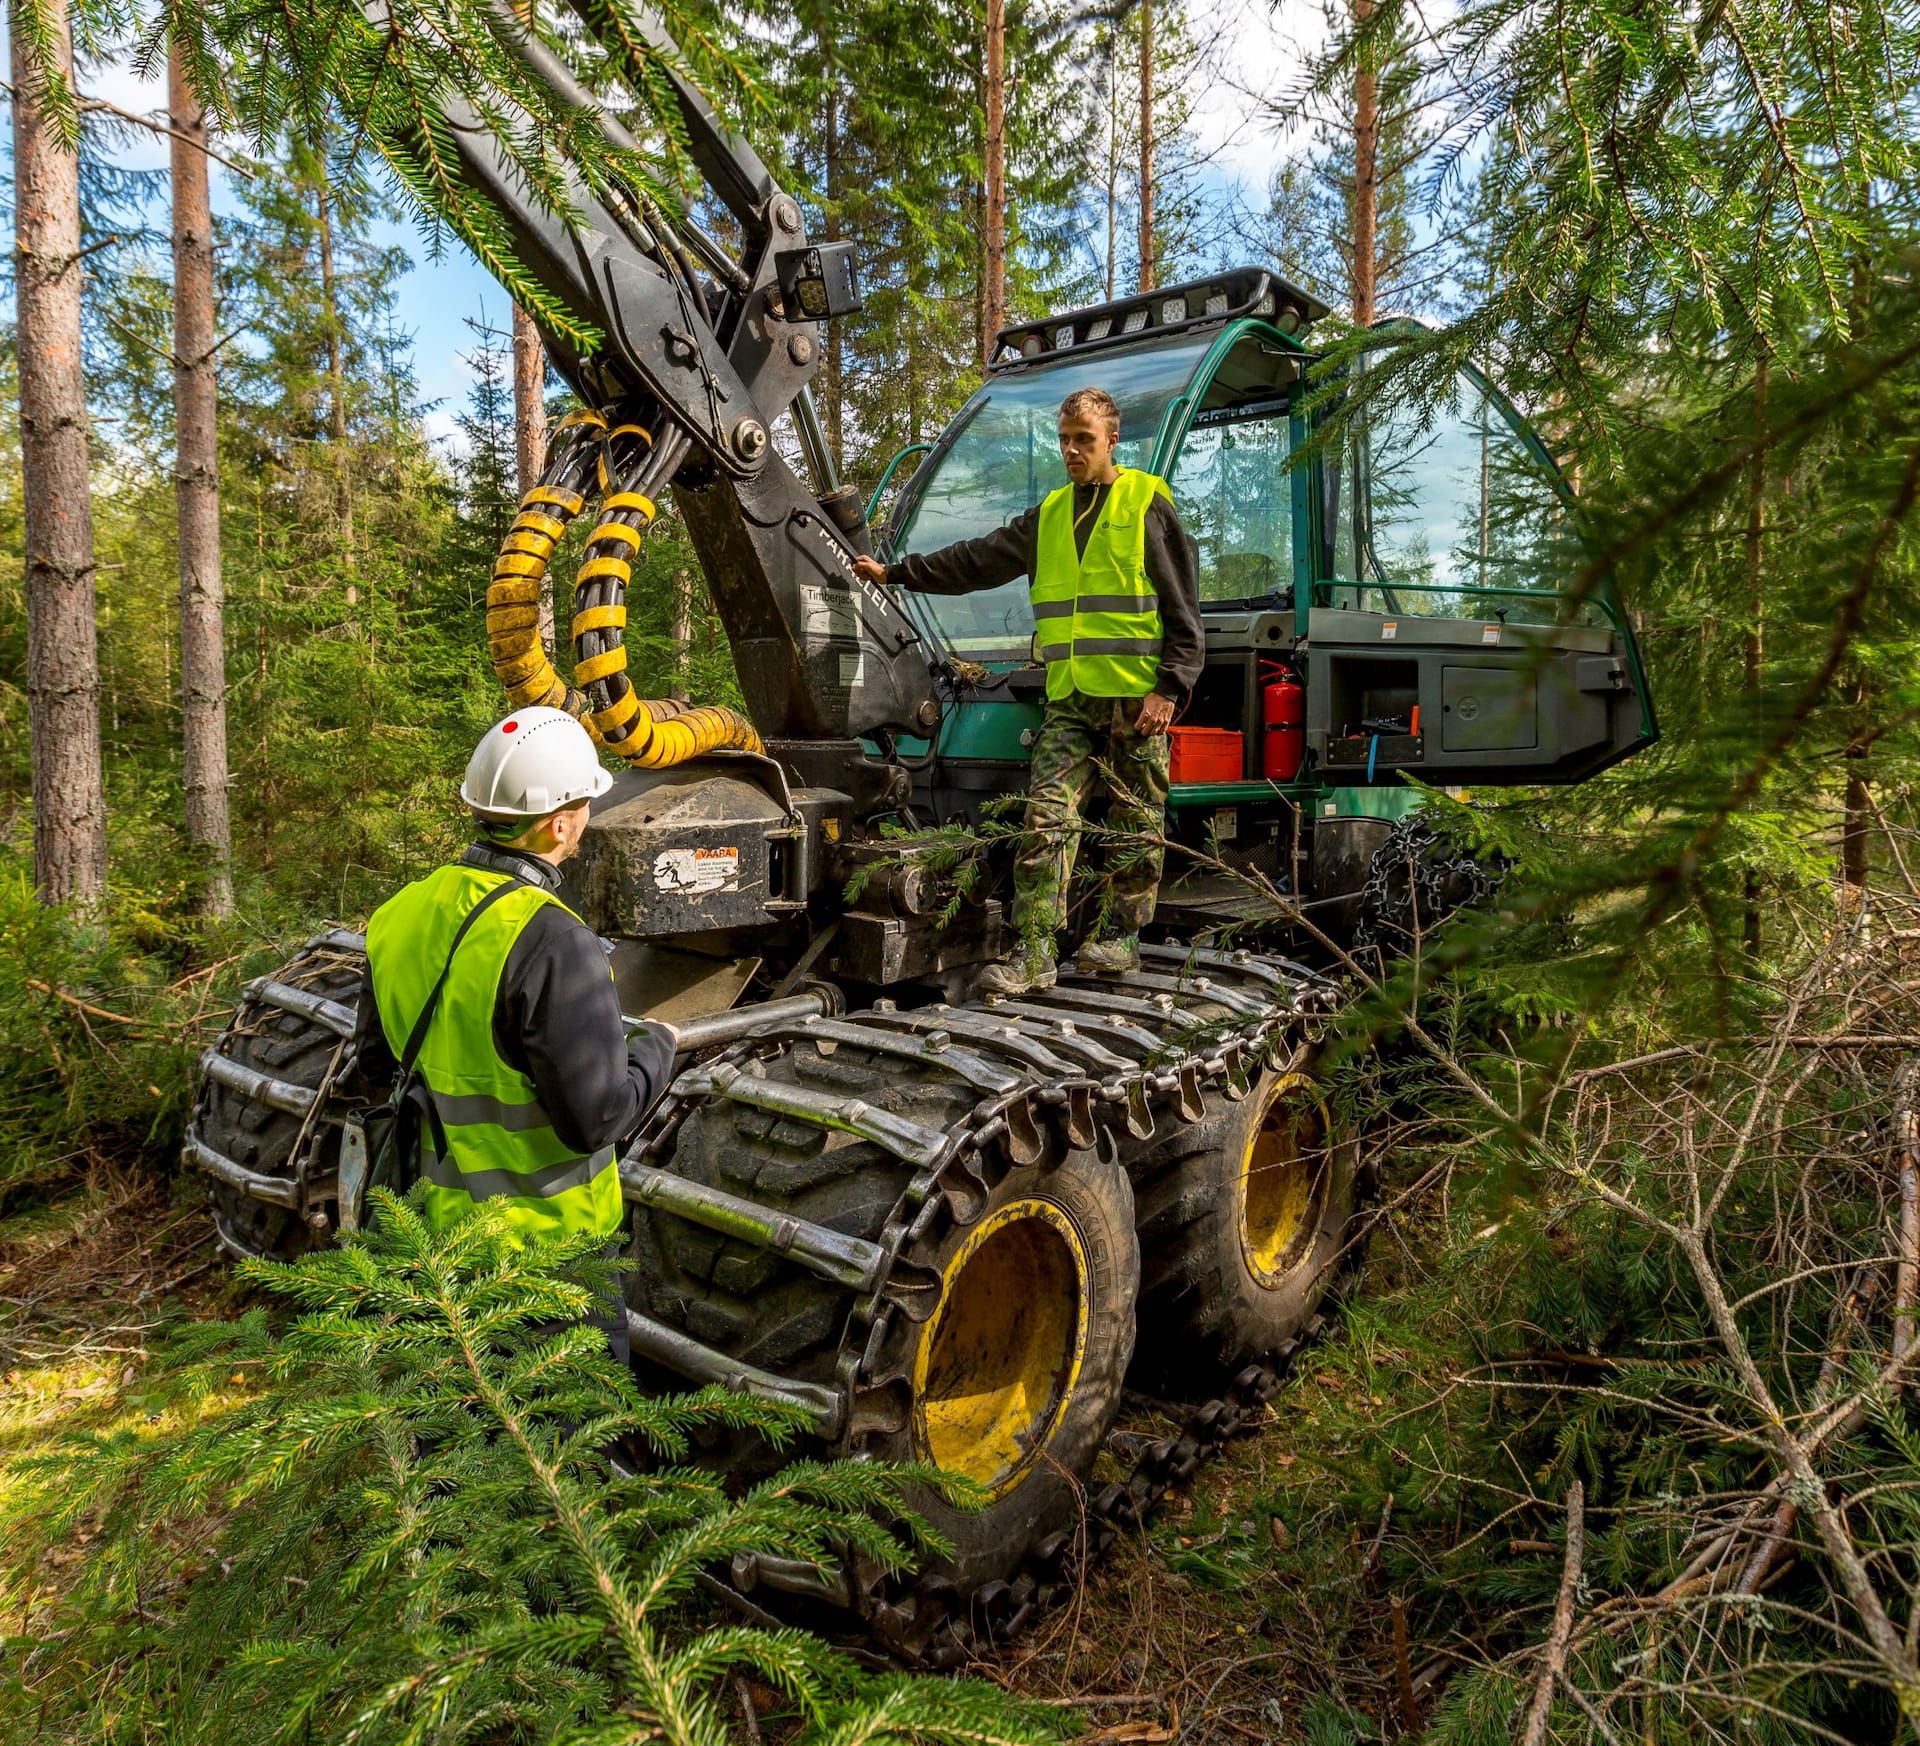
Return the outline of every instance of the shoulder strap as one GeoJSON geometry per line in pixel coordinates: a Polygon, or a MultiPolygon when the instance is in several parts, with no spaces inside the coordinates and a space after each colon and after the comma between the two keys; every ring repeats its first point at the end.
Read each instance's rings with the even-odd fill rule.
{"type": "Polygon", "coordinates": [[[445,964],[413,1026],[398,1064],[396,1079],[396,1096],[403,1095],[453,966],[454,957],[468,932],[492,904],[515,888],[535,889],[514,875],[507,875],[494,887],[485,893],[463,920],[451,943],[445,964]]]}

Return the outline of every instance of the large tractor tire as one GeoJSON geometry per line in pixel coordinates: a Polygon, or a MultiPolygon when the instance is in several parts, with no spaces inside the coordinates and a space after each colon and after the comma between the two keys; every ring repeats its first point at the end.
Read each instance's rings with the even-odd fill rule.
{"type": "Polygon", "coordinates": [[[1339,1270],[1357,1204],[1361,1177],[1359,1142],[1340,1123],[1310,1073],[1294,1068],[1263,1071],[1240,1102],[1210,1091],[1203,1120],[1174,1130],[1126,1157],[1135,1192],[1143,1257],[1138,1378],[1151,1392],[1193,1399],[1249,1362],[1265,1359],[1306,1330],[1339,1270]]]}
{"type": "Polygon", "coordinates": [[[202,1061],[202,1081],[187,1139],[186,1157],[207,1173],[210,1210],[222,1245],[235,1255],[289,1259],[330,1236],[340,1128],[331,1093],[351,1062],[351,1027],[366,968],[360,936],[335,932],[311,942],[275,975],[248,985],[225,1034],[202,1061]]]}
{"type": "MultiPolygon", "coordinates": [[[[1001,1599],[1025,1558],[1072,1526],[1079,1508],[1078,1485],[1112,1428],[1132,1351],[1139,1264],[1131,1190],[1121,1169],[1086,1147],[1007,1169],[967,1223],[948,1222],[915,1257],[925,1287],[920,1318],[897,1317],[879,1366],[907,1408],[894,1421],[854,1435],[851,1446],[872,1459],[930,1461],[975,1481],[987,1495],[984,1509],[960,1512],[925,1494],[914,1505],[952,1546],[951,1555],[920,1578],[954,1608],[1001,1599]]],[[[749,1365],[801,1383],[832,1387],[841,1368],[852,1293],[768,1251],[647,1206],[637,1209],[629,1305],[749,1365]]],[[[681,1129],[669,1168],[675,1175],[755,1202],[762,1210],[877,1241],[913,1172],[876,1143],[716,1099],[697,1110],[681,1129]]],[[[768,1079],[863,1102],[936,1130],[954,1126],[979,1098],[965,1083],[902,1072],[900,1062],[842,1042],[826,1053],[804,1042],[766,1068],[768,1079]]],[[[777,1459],[750,1438],[707,1454],[747,1476],[777,1459]]],[[[756,1568],[736,1576],[807,1593],[806,1579],[756,1568]]],[[[888,1607],[875,1571],[855,1605],[871,1618],[888,1607]]],[[[921,1641],[915,1655],[938,1654],[921,1641]]]]}
{"type": "MultiPolygon", "coordinates": [[[[942,1563],[900,1579],[854,1554],[835,1570],[744,1552],[725,1573],[743,1606],[805,1621],[917,1665],[950,1665],[1020,1626],[1059,1591],[1069,1564],[1139,1518],[1272,1393],[1274,1369],[1249,1362],[1182,1435],[1146,1450],[1131,1473],[1087,1500],[1082,1492],[1116,1416],[1139,1325],[1154,1360],[1189,1384],[1275,1352],[1307,1322],[1354,1202],[1354,1147],[1329,1141],[1320,1101],[1275,1062],[1298,1062],[1338,1004],[1332,984],[1284,958],[1149,945],[1142,970],[1118,981],[1071,974],[1019,1000],[766,1017],[749,1033],[694,1055],[622,1152],[621,1183],[632,1213],[626,1317],[639,1377],[666,1392],[712,1382],[795,1407],[814,1455],[929,1462],[975,1482],[985,1508],[960,1512],[927,1495],[916,1506],[952,1546],[942,1563]],[[1142,1233],[1149,1240],[1147,1321],[1141,1311],[1142,1233]]],[[[288,1254],[331,1239],[338,1226],[340,1124],[355,1099],[345,1085],[365,953],[357,935],[316,940],[277,976],[252,985],[204,1070],[185,1159],[206,1173],[223,1243],[239,1254],[288,1254]]],[[[720,1433],[695,1458],[745,1484],[791,1459],[759,1437],[720,1433]]]]}

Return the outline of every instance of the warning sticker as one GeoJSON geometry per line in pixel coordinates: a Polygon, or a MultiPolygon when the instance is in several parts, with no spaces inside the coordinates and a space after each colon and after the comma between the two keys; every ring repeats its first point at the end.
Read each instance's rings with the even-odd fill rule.
{"type": "Polygon", "coordinates": [[[802,635],[806,639],[857,638],[859,631],[857,610],[851,593],[846,589],[803,583],[800,588],[802,635]]]}
{"type": "Polygon", "coordinates": [[[698,895],[739,889],[739,850],[735,847],[669,848],[655,857],[654,866],[655,883],[663,891],[698,895]]]}
{"type": "Polygon", "coordinates": [[[1498,623],[1483,625],[1482,638],[1483,645],[1499,645],[1501,638],[1501,627],[1498,623]]]}
{"type": "Polygon", "coordinates": [[[840,681],[842,685],[852,686],[860,682],[862,674],[863,653],[842,653],[839,658],[840,681]]]}
{"type": "Polygon", "coordinates": [[[1390,620],[1382,622],[1381,631],[1382,640],[1397,640],[1397,621],[1390,620]]]}

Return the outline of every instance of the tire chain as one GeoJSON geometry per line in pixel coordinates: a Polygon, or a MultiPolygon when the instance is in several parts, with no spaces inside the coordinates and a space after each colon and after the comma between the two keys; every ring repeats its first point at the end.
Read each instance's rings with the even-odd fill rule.
{"type": "Polygon", "coordinates": [[[1461,909],[1486,905],[1499,893],[1512,864],[1503,856],[1487,862],[1452,846],[1426,818],[1416,812],[1395,822],[1385,842],[1370,859],[1368,879],[1361,893],[1354,942],[1356,946],[1374,946],[1390,953],[1403,950],[1461,909]]]}
{"type": "MultiPolygon", "coordinates": [[[[1320,1315],[1264,1362],[1246,1364],[1223,1394],[1193,1407],[1174,1436],[1148,1441],[1125,1479],[1107,1483],[1087,1500],[1083,1531],[1059,1530],[1028,1550],[1016,1572],[965,1595],[947,1578],[932,1574],[905,1589],[878,1566],[856,1563],[814,1589],[794,1570],[768,1586],[805,1594],[860,1619],[856,1632],[828,1631],[897,1663],[936,1668],[956,1666],[1015,1636],[1103,1557],[1120,1534],[1143,1526],[1161,1500],[1255,1421],[1301,1353],[1325,1332],[1329,1318],[1320,1315]]],[[[889,1279],[904,1260],[924,1276],[947,1229],[972,1222],[1013,1162],[1008,1143],[1019,1103],[1051,1112],[1057,1127],[1047,1157],[1066,1144],[1109,1144],[1111,1116],[1132,1111],[1123,1077],[1102,1082],[1089,1079],[1036,1081],[982,1099],[956,1123],[940,1161],[911,1178],[878,1237],[889,1263],[876,1289],[854,1302],[835,1371],[848,1402],[885,1394],[905,1378],[885,1368],[902,1305],[888,1297],[889,1279]]],[[[1336,1002],[1328,980],[1289,962],[1239,952],[1237,960],[1285,966],[1290,996],[1235,1026],[1217,1020],[1198,1053],[1199,1030],[1182,1038],[1186,1050],[1132,1076],[1161,1103],[1174,1102],[1183,1123],[1200,1119],[1199,1091],[1209,1084],[1238,1101],[1263,1061],[1279,1065],[1319,1040],[1319,1025],[1336,1002]]],[[[680,1078],[644,1128],[630,1157],[664,1164],[688,1116],[711,1100],[716,1084],[785,1056],[808,1035],[803,1022],[731,1045],[680,1078]]],[[[748,1555],[736,1561],[723,1586],[747,1613],[772,1617],[748,1596],[769,1573],[748,1555]]],[[[836,1453],[860,1456],[895,1427],[857,1412],[836,1453]]],[[[996,1002],[981,1008],[932,1008],[954,1025],[952,1045],[978,1048],[984,1040],[957,1027],[967,1017],[995,1016],[996,1002]]],[[[1185,991],[1205,1003],[1213,986],[1203,977],[1181,979],[1185,991]]],[[[1037,1042],[1048,1036],[1015,1017],[1012,1025],[1037,1042]]],[[[1178,1010],[1162,992],[1161,1015],[1178,1010]]],[[[1125,979],[1102,985],[1124,996],[1125,979]]]]}
{"type": "MultiPolygon", "coordinates": [[[[1198,969],[1156,962],[1149,970],[1173,969],[1172,990],[1100,979],[1102,1008],[1132,1011],[1135,1031],[1184,1025],[1178,1039],[1118,1073],[1047,1076],[1027,1063],[1016,1088],[983,1096],[952,1128],[936,1162],[912,1175],[879,1234],[887,1262],[873,1291],[853,1301],[835,1370],[850,1416],[836,1453],[859,1456],[895,1429],[902,1374],[886,1369],[890,1344],[915,1319],[889,1290],[895,1275],[924,1277],[946,1231],[975,1222],[998,1181],[1017,1163],[1056,1161],[1070,1146],[1112,1147],[1115,1126],[1151,1132],[1156,1109],[1186,1123],[1201,1119],[1206,1088],[1243,1100],[1262,1064],[1283,1065],[1314,1045],[1339,1001],[1334,983],[1300,965],[1261,954],[1197,952],[1198,969]],[[1222,1018],[1207,1020],[1180,1006],[1174,995],[1223,1009],[1222,1018]],[[892,1398],[896,1417],[870,1410],[892,1398]]],[[[1162,1499],[1254,1422],[1300,1355],[1329,1325],[1321,1314],[1266,1360],[1245,1365],[1221,1395],[1195,1406],[1175,1435],[1146,1442],[1125,1479],[1104,1484],[1087,1502],[1080,1531],[1059,1530],[1028,1550],[1014,1574],[966,1594],[937,1574],[906,1588],[880,1568],[855,1564],[814,1590],[792,1580],[768,1583],[854,1613],[858,1626],[828,1633],[910,1665],[950,1668],[1012,1637],[1101,1559],[1121,1533],[1141,1528],[1162,1499]]],[[[630,1160],[666,1164],[689,1115],[713,1101],[736,1074],[758,1074],[809,1038],[805,1020],[724,1046],[683,1071],[624,1152],[630,1160]]],[[[1069,1038],[1098,1039],[1103,1019],[1070,1004],[1070,992],[1028,997],[1049,1011],[996,1012],[1004,1004],[919,1010],[952,1027],[951,1045],[1011,1066],[1019,1060],[1012,1038],[1070,1053],[1069,1038]]],[[[304,1196],[320,1106],[340,1108],[330,1071],[289,1164],[304,1196]]],[[[750,1614],[772,1618],[748,1596],[765,1572],[737,1561],[719,1585],[750,1614]]],[[[883,1003],[841,1022],[874,1021],[877,1037],[915,1028],[883,1003]]],[[[221,1043],[252,1010],[282,1006],[256,984],[221,1043]]],[[[352,937],[336,934],[309,943],[308,952],[343,949],[352,937]]],[[[298,958],[281,975],[297,981],[306,967],[298,958]]]]}

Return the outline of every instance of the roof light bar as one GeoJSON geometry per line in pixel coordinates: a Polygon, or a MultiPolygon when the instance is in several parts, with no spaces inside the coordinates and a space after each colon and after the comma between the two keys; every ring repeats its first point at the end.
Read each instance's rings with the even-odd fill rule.
{"type": "Polygon", "coordinates": [[[1061,312],[1037,321],[1010,326],[998,333],[991,370],[1019,368],[1061,353],[1081,351],[1138,336],[1180,332],[1248,317],[1268,320],[1289,336],[1301,334],[1329,310],[1324,303],[1263,268],[1245,267],[1084,309],[1061,312]]]}

